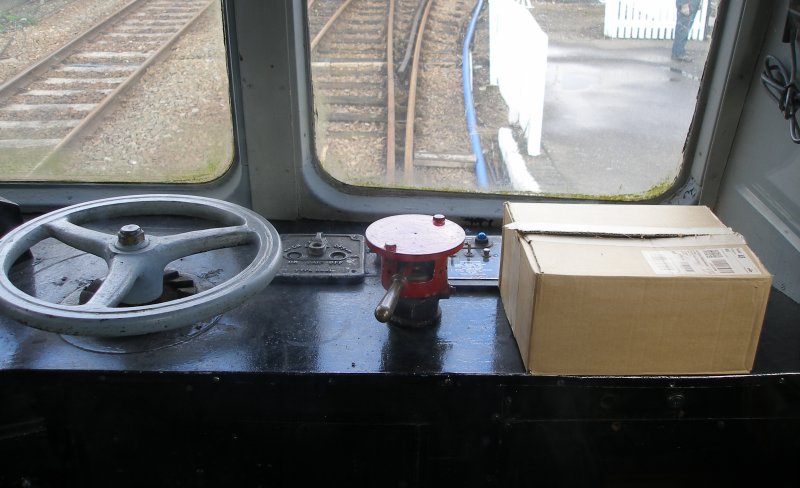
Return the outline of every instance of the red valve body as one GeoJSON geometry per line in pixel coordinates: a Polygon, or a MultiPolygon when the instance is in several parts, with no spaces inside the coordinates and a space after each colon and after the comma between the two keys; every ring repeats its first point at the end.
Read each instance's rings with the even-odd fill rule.
{"type": "Polygon", "coordinates": [[[445,298],[449,296],[450,290],[447,278],[447,258],[461,249],[465,239],[465,232],[460,226],[438,214],[434,216],[411,214],[388,217],[377,221],[367,228],[366,241],[369,248],[381,257],[381,280],[383,287],[387,289],[391,286],[395,275],[400,274],[406,278],[406,283],[401,293],[401,298],[423,298],[434,297],[445,298]]]}

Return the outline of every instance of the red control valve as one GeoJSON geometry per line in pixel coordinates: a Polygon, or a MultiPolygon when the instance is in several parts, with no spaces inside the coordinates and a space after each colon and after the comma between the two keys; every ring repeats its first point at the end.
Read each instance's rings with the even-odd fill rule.
{"type": "Polygon", "coordinates": [[[441,314],[437,300],[450,297],[450,287],[447,277],[447,258],[461,249],[465,239],[465,231],[457,224],[448,220],[441,214],[431,215],[410,214],[388,217],[375,222],[366,229],[366,241],[369,248],[381,257],[381,279],[383,287],[388,290],[375,312],[378,321],[410,326],[431,325],[437,323],[441,314]]]}

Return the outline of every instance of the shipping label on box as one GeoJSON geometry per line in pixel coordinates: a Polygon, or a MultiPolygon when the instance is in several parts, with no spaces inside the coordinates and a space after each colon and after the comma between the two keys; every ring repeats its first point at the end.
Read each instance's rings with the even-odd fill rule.
{"type": "Polygon", "coordinates": [[[683,206],[537,204],[507,203],[505,207],[500,285],[503,304],[526,367],[534,374],[616,375],[675,374],[729,374],[749,372],[752,368],[772,278],[741,236],[722,224],[708,208],[683,206]]]}

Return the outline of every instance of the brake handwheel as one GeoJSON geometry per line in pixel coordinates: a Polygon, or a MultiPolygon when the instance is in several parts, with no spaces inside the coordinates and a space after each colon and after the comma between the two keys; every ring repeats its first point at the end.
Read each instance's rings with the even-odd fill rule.
{"type": "Polygon", "coordinates": [[[97,200],[68,207],[43,215],[17,227],[0,240],[0,305],[7,315],[31,327],[62,334],[107,337],[139,335],[183,327],[222,313],[240,304],[266,287],[278,271],[281,257],[280,237],[274,227],[261,216],[236,204],[204,197],[176,195],[138,195],[97,200]],[[39,242],[51,237],[69,246],[104,259],[108,267],[108,273],[86,303],[75,305],[47,302],[20,290],[9,280],[9,272],[16,259],[39,242]],[[162,294],[165,267],[172,261],[202,252],[254,244],[256,250],[254,259],[235,276],[211,288],[193,295],[160,303],[155,302],[162,294]],[[166,236],[147,235],[143,229],[134,224],[123,225],[115,235],[86,228],[82,225],[107,219],[135,216],[173,216],[205,219],[220,224],[220,227],[192,231],[166,236]]]}

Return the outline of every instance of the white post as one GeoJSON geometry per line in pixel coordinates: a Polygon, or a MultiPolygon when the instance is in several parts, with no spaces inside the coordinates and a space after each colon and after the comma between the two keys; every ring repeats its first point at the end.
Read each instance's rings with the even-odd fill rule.
{"type": "Polygon", "coordinates": [[[496,2],[490,0],[489,19],[489,33],[490,43],[489,47],[490,65],[490,84],[495,86],[499,83],[498,79],[500,68],[498,64],[499,37],[500,37],[498,25],[500,16],[494,3],[496,2]]]}
{"type": "Polygon", "coordinates": [[[537,156],[541,154],[541,142],[543,126],[544,99],[546,82],[548,39],[547,35],[539,28],[532,32],[534,42],[530,64],[526,65],[528,72],[524,78],[529,80],[530,84],[528,88],[530,97],[526,104],[530,111],[527,118],[527,127],[524,127],[527,140],[527,151],[530,156],[537,156]]]}
{"type": "Polygon", "coordinates": [[[490,0],[490,77],[493,83],[499,86],[500,92],[509,108],[509,124],[518,123],[523,130],[527,141],[527,153],[533,157],[541,153],[541,137],[547,62],[548,39],[528,9],[524,6],[512,0],[490,0]]]}

